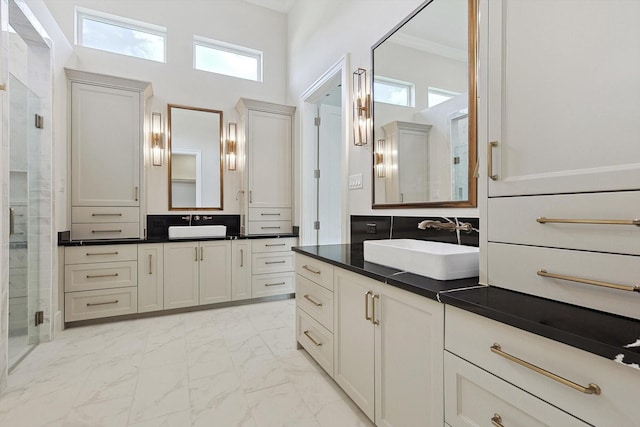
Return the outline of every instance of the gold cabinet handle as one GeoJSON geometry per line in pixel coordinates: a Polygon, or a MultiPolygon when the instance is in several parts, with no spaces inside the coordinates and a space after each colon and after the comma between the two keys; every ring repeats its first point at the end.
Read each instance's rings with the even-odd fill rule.
{"type": "Polygon", "coordinates": [[[492,352],[504,358],[549,378],[569,387],[586,394],[591,394],[600,395],[602,391],[598,385],[591,383],[586,387],[571,381],[551,372],[525,361],[503,351],[502,350],[500,344],[494,343],[490,348],[492,352]]]}
{"type": "Polygon", "coordinates": [[[308,330],[307,330],[303,332],[306,337],[310,339],[313,343],[314,344],[319,347],[323,345],[322,343],[318,342],[310,335],[310,331],[308,330]]]}
{"type": "Polygon", "coordinates": [[[498,175],[493,173],[493,149],[498,146],[498,142],[496,141],[491,141],[488,145],[488,175],[491,180],[498,180],[499,176],[498,175]]]}
{"type": "Polygon", "coordinates": [[[540,224],[553,223],[578,224],[607,225],[631,225],[640,226],[640,218],[629,220],[618,220],[596,219],[572,219],[554,218],[540,217],[535,220],[540,224]]]}
{"type": "Polygon", "coordinates": [[[261,213],[261,216],[281,216],[281,214],[279,213],[261,213]]]}
{"type": "Polygon", "coordinates": [[[243,267],[244,259],[244,253],[243,249],[240,249],[240,267],[243,267]]]}
{"type": "Polygon", "coordinates": [[[538,276],[546,277],[563,280],[580,283],[597,286],[632,292],[640,292],[640,285],[633,286],[631,285],[624,285],[600,281],[582,278],[577,277],[573,276],[562,275],[554,273],[550,273],[543,269],[542,269],[537,272],[538,276]]]}
{"type": "Polygon", "coordinates": [[[252,204],[252,192],[250,189],[249,194],[249,204],[252,204]]]}
{"type": "Polygon", "coordinates": [[[0,91],[6,91],[6,84],[0,84],[0,91]]]}
{"type": "Polygon", "coordinates": [[[139,197],[139,187],[137,186],[134,187],[135,191],[135,195],[134,200],[137,201],[138,201],[139,197]]]}
{"type": "Polygon", "coordinates": [[[149,275],[153,274],[152,273],[152,254],[150,254],[149,257],[149,275]]]}
{"type": "Polygon", "coordinates": [[[121,217],[122,215],[122,213],[92,213],[92,217],[101,216],[117,216],[121,217]]]}
{"type": "Polygon", "coordinates": [[[381,295],[377,294],[376,295],[372,295],[372,323],[375,325],[379,325],[380,323],[379,319],[376,319],[375,310],[376,305],[375,300],[377,299],[379,300],[381,295]]]}
{"type": "Polygon", "coordinates": [[[321,303],[317,302],[313,299],[307,294],[306,293],[303,297],[309,301],[317,307],[321,307],[324,305],[321,303]]]}
{"type": "Polygon", "coordinates": [[[111,252],[93,253],[86,253],[86,256],[97,256],[114,255],[118,255],[119,252],[115,251],[116,252],[111,252]]]}
{"type": "Polygon", "coordinates": [[[493,417],[491,418],[491,422],[494,427],[504,427],[504,425],[502,423],[502,419],[500,415],[496,413],[495,413],[493,417]]]}
{"type": "Polygon", "coordinates": [[[115,301],[111,301],[96,303],[87,303],[86,305],[87,307],[105,305],[112,304],[116,304],[120,301],[118,300],[113,300],[115,301]]]}
{"type": "Polygon", "coordinates": [[[279,229],[282,227],[278,226],[262,226],[261,229],[279,229]]]}
{"type": "Polygon", "coordinates": [[[15,235],[15,209],[11,207],[9,207],[9,235],[10,237],[14,235],[15,235]]]}
{"type": "Polygon", "coordinates": [[[123,231],[120,229],[114,229],[110,230],[92,230],[92,233],[120,233],[123,231]]]}
{"type": "Polygon", "coordinates": [[[370,321],[372,320],[372,318],[369,314],[369,296],[374,294],[370,291],[367,291],[365,294],[365,320],[370,321]]]}
{"type": "Polygon", "coordinates": [[[96,275],[86,275],[86,278],[89,279],[98,278],[113,277],[117,277],[120,275],[117,273],[113,273],[115,274],[96,275]]]}
{"type": "Polygon", "coordinates": [[[195,249],[195,256],[194,261],[197,262],[198,260],[198,247],[193,248],[195,249]]]}
{"type": "Polygon", "coordinates": [[[265,261],[266,266],[267,265],[276,264],[283,264],[287,262],[284,260],[280,260],[282,261],[265,261]]]}
{"type": "Polygon", "coordinates": [[[278,244],[265,244],[265,247],[270,247],[285,246],[285,243],[282,243],[278,244]]]}
{"type": "Polygon", "coordinates": [[[201,247],[200,248],[200,261],[203,261],[203,249],[205,248],[201,247]]]}
{"type": "Polygon", "coordinates": [[[302,268],[308,271],[317,275],[320,275],[321,273],[321,271],[320,270],[316,270],[312,268],[307,265],[303,265],[303,267],[302,268]]]}
{"type": "Polygon", "coordinates": [[[283,281],[284,282],[270,283],[265,284],[266,287],[275,286],[285,285],[285,282],[283,281]]]}

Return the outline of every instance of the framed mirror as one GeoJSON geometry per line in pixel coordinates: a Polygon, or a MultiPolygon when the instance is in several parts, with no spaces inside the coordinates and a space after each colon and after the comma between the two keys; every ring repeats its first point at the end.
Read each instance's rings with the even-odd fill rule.
{"type": "Polygon", "coordinates": [[[222,141],[223,115],[222,111],[169,104],[168,109],[169,191],[169,210],[221,210],[223,206],[223,170],[222,141]]]}
{"type": "Polygon", "coordinates": [[[373,208],[475,207],[477,203],[477,179],[475,175],[477,162],[476,58],[477,54],[477,0],[428,0],[376,44],[372,47],[373,150],[372,170],[373,208]]]}

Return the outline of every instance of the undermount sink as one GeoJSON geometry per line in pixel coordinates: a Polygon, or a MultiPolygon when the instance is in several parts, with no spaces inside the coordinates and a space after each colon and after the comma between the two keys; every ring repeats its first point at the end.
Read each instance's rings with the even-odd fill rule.
{"type": "Polygon", "coordinates": [[[446,243],[408,239],[387,239],[385,240],[372,240],[364,242],[364,260],[370,262],[429,277],[439,280],[449,280],[475,277],[479,275],[479,248],[446,243]]]}
{"type": "Polygon", "coordinates": [[[204,225],[202,226],[170,226],[168,230],[169,232],[169,239],[180,239],[203,238],[207,238],[226,237],[226,225],[204,225]]]}

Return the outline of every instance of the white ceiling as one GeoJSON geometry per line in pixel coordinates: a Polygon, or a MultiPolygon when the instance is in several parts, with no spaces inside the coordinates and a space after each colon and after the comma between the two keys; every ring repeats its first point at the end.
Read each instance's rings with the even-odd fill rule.
{"type": "Polygon", "coordinates": [[[287,14],[293,6],[296,0],[245,0],[246,2],[260,6],[280,12],[287,14]]]}

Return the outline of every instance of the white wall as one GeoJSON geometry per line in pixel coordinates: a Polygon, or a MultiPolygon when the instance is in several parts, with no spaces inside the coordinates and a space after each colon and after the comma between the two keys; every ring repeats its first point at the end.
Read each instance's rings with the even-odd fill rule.
{"type": "MultiPolygon", "coordinates": [[[[351,72],[359,67],[371,70],[371,47],[409,14],[424,2],[420,0],[298,0],[289,15],[288,26],[288,95],[289,103],[296,103],[302,93],[320,76],[345,54],[349,52],[351,72]]],[[[349,211],[352,215],[463,216],[478,217],[478,209],[453,209],[449,208],[431,209],[371,209],[371,152],[374,144],[363,147],[357,147],[350,143],[349,156],[349,174],[363,173],[363,189],[349,191],[349,211]]]]}
{"type": "MultiPolygon", "coordinates": [[[[61,27],[68,40],[74,41],[74,7],[79,6],[166,27],[168,32],[167,63],[161,63],[75,46],[78,63],[69,63],[70,67],[86,71],[152,82],[154,95],[150,100],[148,111],[162,112],[165,122],[168,103],[219,110],[223,110],[223,119],[225,126],[228,121],[238,121],[239,117],[234,108],[239,97],[243,97],[278,103],[286,102],[286,15],[237,0],[202,1],[198,0],[157,0],[152,2],[141,0],[113,1],[103,0],[44,0],[47,6],[61,27]],[[194,34],[260,50],[264,52],[264,82],[256,82],[195,70],[192,66],[192,39],[194,34]]],[[[147,174],[147,213],[152,214],[168,213],[168,169],[166,163],[161,167],[149,167],[147,174]]],[[[239,205],[236,196],[239,186],[239,172],[224,172],[224,213],[239,214],[239,205]]],[[[58,222],[58,229],[68,229],[69,224],[58,222]]],[[[59,158],[60,166],[66,169],[64,162],[59,158]]]]}

